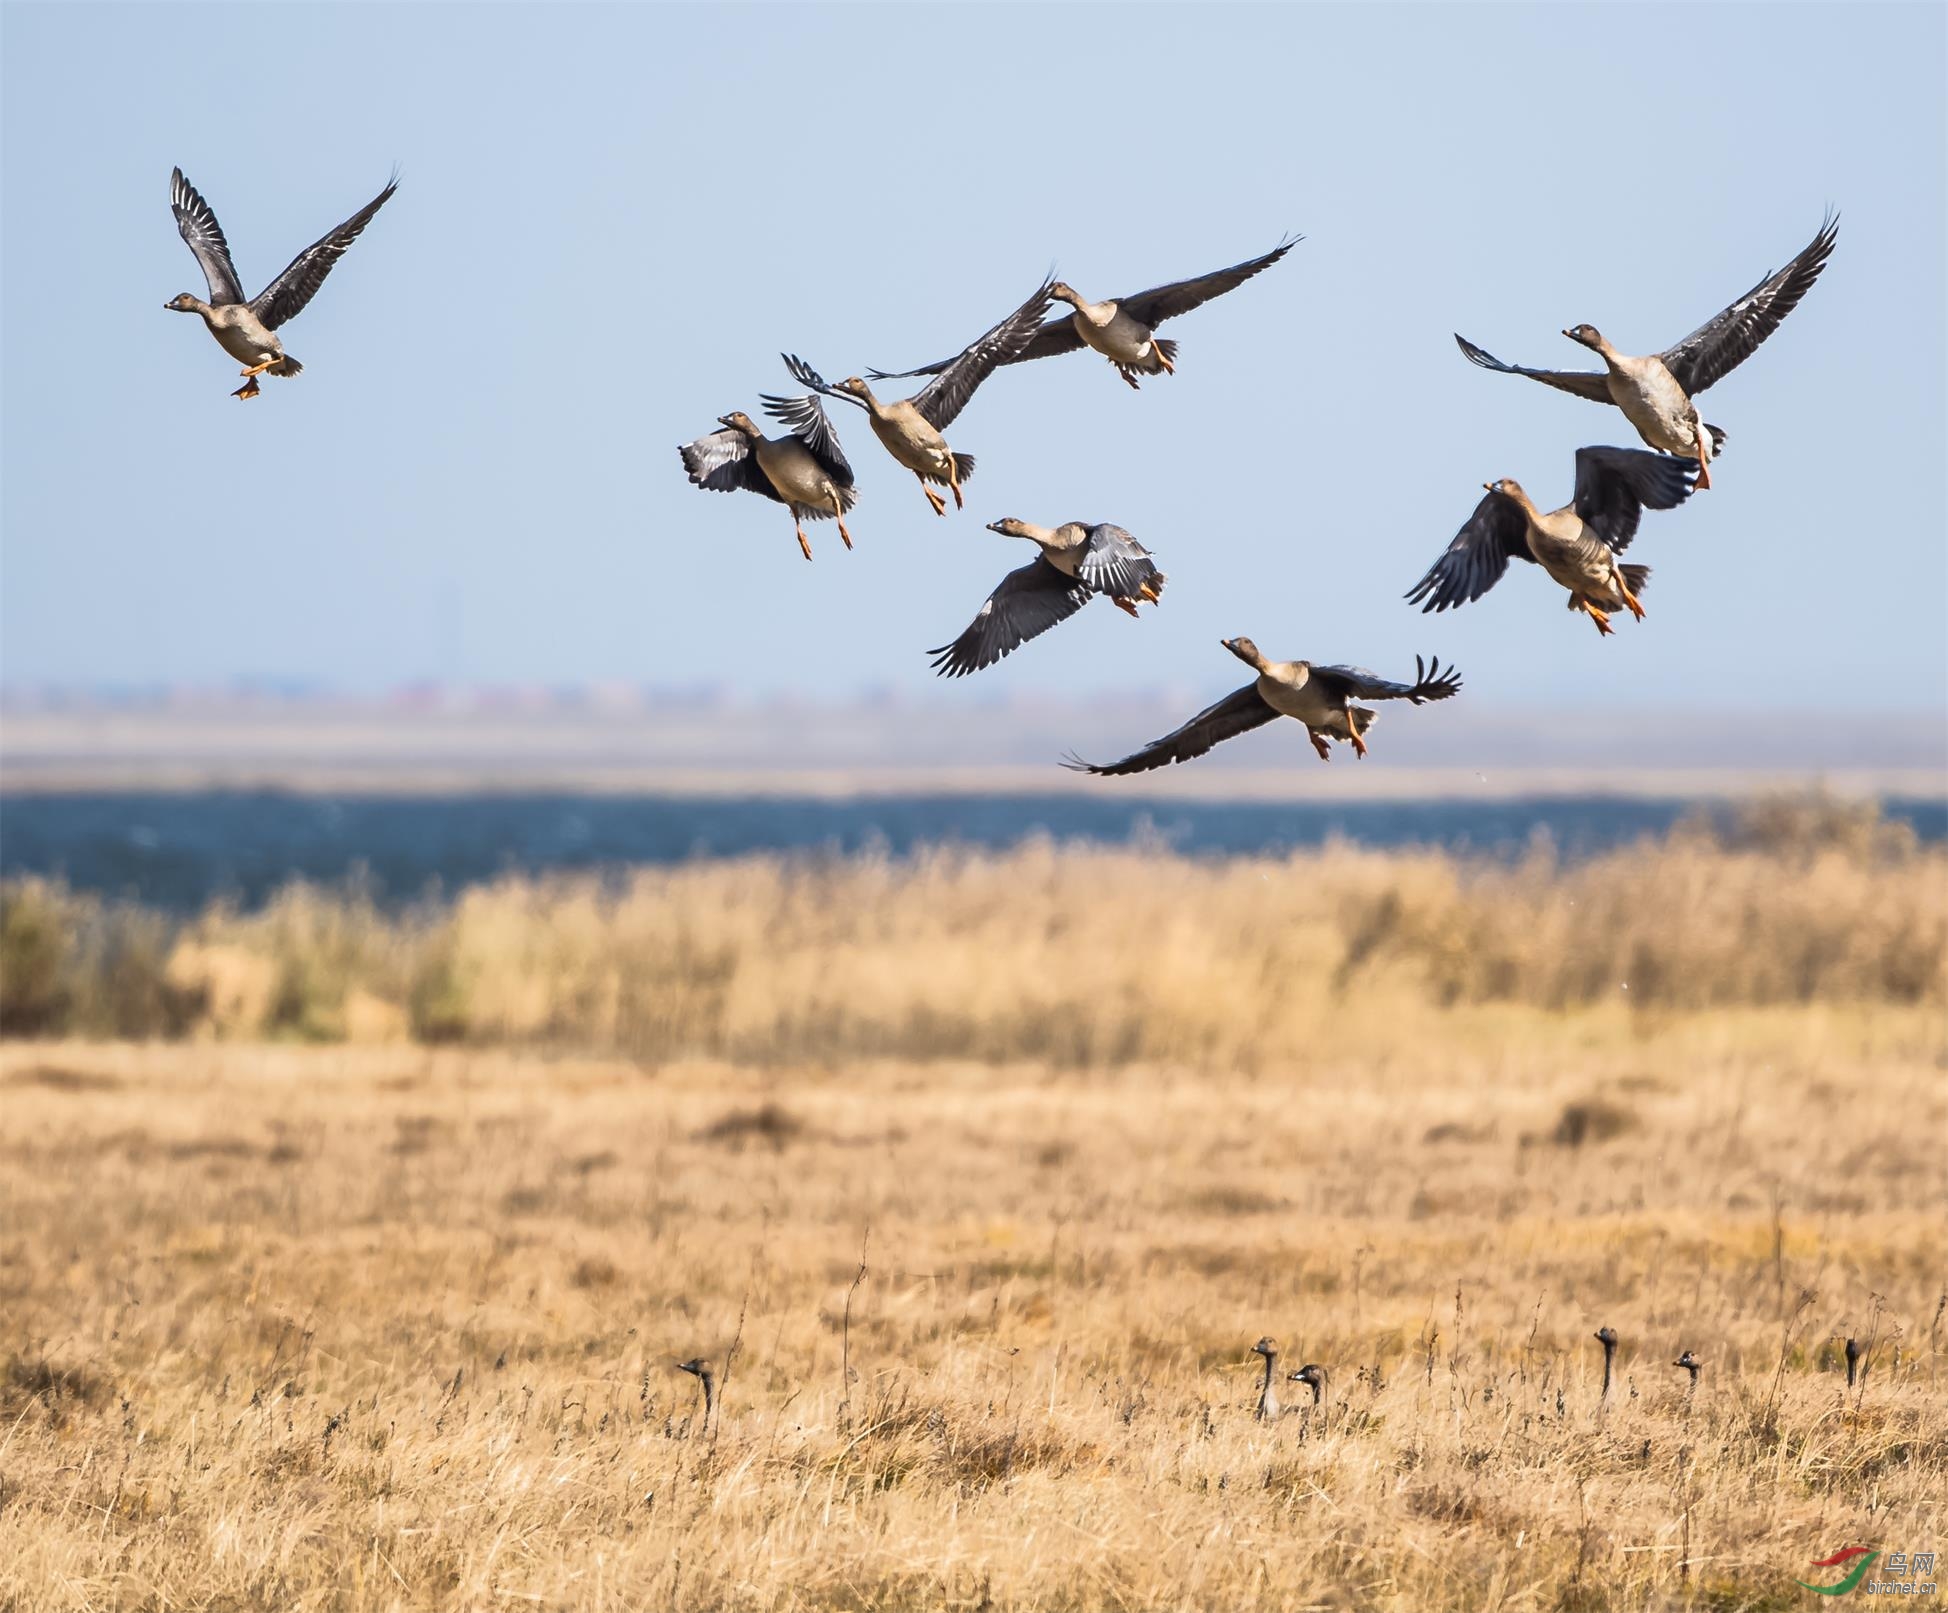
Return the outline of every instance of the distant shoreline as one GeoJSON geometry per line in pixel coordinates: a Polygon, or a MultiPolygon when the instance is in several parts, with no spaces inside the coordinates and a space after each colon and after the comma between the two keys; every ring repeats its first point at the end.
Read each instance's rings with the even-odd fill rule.
{"type": "Polygon", "coordinates": [[[113,758],[91,763],[68,759],[0,759],[0,800],[58,795],[269,793],[305,796],[430,797],[560,795],[686,799],[721,796],[761,799],[805,798],[831,801],[968,796],[1067,796],[1095,793],[1131,800],[1328,804],[1367,801],[1496,801],[1563,798],[1732,799],[1773,792],[1824,789],[1849,798],[1948,799],[1948,773],[1922,768],[1828,770],[1696,769],[1413,768],[1376,766],[1336,756],[1333,764],[1271,769],[1182,768],[1126,781],[1094,780],[1049,765],[946,768],[758,769],[586,767],[340,763],[218,764],[113,758]]]}
{"type": "Polygon", "coordinates": [[[1085,778],[1056,765],[1072,747],[1093,758],[1120,755],[1180,722],[1195,698],[1149,695],[1116,702],[975,703],[956,709],[921,703],[494,710],[461,706],[419,708],[347,700],[219,701],[158,707],[108,704],[0,709],[0,794],[250,791],[407,797],[551,793],[646,797],[734,796],[842,799],[1010,795],[1261,802],[1488,800],[1572,796],[1723,798],[1823,786],[1843,795],[1948,799],[1948,721],[1939,713],[1878,712],[1854,719],[1768,711],[1621,711],[1594,720],[1576,711],[1387,712],[1368,760],[1340,751],[1322,766],[1296,731],[1267,730],[1191,764],[1120,781],[1085,778]]]}

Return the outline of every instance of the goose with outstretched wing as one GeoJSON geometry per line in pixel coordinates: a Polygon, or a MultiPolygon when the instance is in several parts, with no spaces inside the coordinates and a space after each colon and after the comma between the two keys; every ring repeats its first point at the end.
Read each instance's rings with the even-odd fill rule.
{"type": "Polygon", "coordinates": [[[939,675],[959,678],[994,664],[1020,645],[1068,619],[1099,593],[1135,618],[1139,601],[1157,603],[1167,580],[1143,545],[1119,525],[1069,522],[1052,529],[1006,517],[989,524],[988,531],[1036,542],[1040,551],[1033,561],[1007,574],[956,641],[928,652],[939,675]]]}
{"type": "Polygon", "coordinates": [[[1437,658],[1424,665],[1417,656],[1415,680],[1410,684],[1387,680],[1363,668],[1315,664],[1309,661],[1271,662],[1249,638],[1221,639],[1223,647],[1258,673],[1255,681],[1229,694],[1169,734],[1114,764],[1092,764],[1072,756],[1064,760],[1065,767],[1099,776],[1118,776],[1144,772],[1203,756],[1221,742],[1286,716],[1302,722],[1321,761],[1330,759],[1330,741],[1348,742],[1362,759],[1369,751],[1364,739],[1378,715],[1357,700],[1406,700],[1415,705],[1451,698],[1463,686],[1453,667],[1442,669],[1437,658]]]}
{"type": "Polygon", "coordinates": [[[787,435],[770,439],[748,415],[738,410],[718,418],[721,429],[681,447],[680,456],[690,483],[708,491],[749,491],[786,505],[793,515],[796,538],[807,561],[813,554],[802,522],[833,517],[847,550],[854,546],[843,517],[857,502],[854,474],[818,398],[761,396],[765,412],[788,427],[787,435]]]}
{"type": "Polygon", "coordinates": [[[933,491],[935,485],[948,487],[958,508],[964,508],[963,483],[973,475],[974,457],[952,452],[943,434],[965,407],[980,384],[1034,335],[1051,296],[1046,280],[1023,304],[979,337],[909,400],[880,401],[863,378],[855,376],[831,385],[797,355],[783,355],[787,369],[799,383],[819,393],[851,402],[866,411],[872,430],[893,457],[916,475],[935,515],[945,515],[945,500],[933,491]]]}
{"type": "Polygon", "coordinates": [[[1697,460],[1700,488],[1711,487],[1709,461],[1723,449],[1726,433],[1702,421],[1693,399],[1745,360],[1780,325],[1818,278],[1836,242],[1838,214],[1829,214],[1813,240],[1783,268],[1762,278],[1755,286],[1684,339],[1661,353],[1644,356],[1622,355],[1592,324],[1576,324],[1561,334],[1596,352],[1604,361],[1604,371],[1556,371],[1505,364],[1457,333],[1455,338],[1465,356],[1476,365],[1502,373],[1521,375],[1592,401],[1617,405],[1651,448],[1697,460]]]}
{"type": "MultiPolygon", "coordinates": [[[[1090,303],[1065,282],[1054,282],[1049,288],[1051,299],[1069,304],[1074,313],[1043,324],[1021,350],[1003,362],[1015,363],[1089,348],[1103,355],[1133,389],[1140,388],[1139,376],[1175,372],[1176,342],[1155,336],[1155,327],[1232,290],[1280,260],[1302,237],[1296,236],[1263,255],[1202,276],[1164,285],[1127,297],[1090,303]]],[[[954,361],[946,360],[904,372],[868,371],[872,380],[895,379],[940,372],[954,361]]]]}
{"type": "Polygon", "coordinates": [[[303,366],[287,354],[275,332],[304,309],[339,259],[398,187],[396,173],[377,197],[300,254],[256,298],[245,300],[224,233],[211,207],[178,169],[172,170],[170,201],[179,232],[204,271],[209,293],[207,302],[185,291],[164,305],[165,310],[199,314],[219,345],[242,364],[245,384],[231,395],[245,400],[260,395],[259,376],[266,373],[289,378],[301,373],[303,366]]]}
{"type": "Polygon", "coordinates": [[[1542,513],[1519,483],[1507,478],[1484,484],[1487,493],[1437,561],[1405,597],[1427,612],[1443,611],[1480,598],[1503,576],[1510,558],[1533,561],[1569,592],[1569,609],[1587,612],[1601,635],[1611,634],[1610,613],[1624,608],[1641,621],[1646,614],[1639,598],[1651,575],[1649,566],[1621,564],[1617,557],[1633,540],[1644,510],[1670,510],[1688,499],[1696,485],[1691,461],[1632,449],[1593,446],[1577,449],[1575,490],[1570,504],[1542,513]]]}

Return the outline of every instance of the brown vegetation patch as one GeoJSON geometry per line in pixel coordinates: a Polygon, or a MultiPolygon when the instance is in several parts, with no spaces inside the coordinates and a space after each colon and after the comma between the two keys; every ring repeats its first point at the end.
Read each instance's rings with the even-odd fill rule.
{"type": "Polygon", "coordinates": [[[614,1262],[604,1256],[590,1256],[579,1260],[571,1272],[571,1282],[575,1287],[585,1289],[611,1287],[618,1281],[619,1272],[614,1262]]]}
{"type": "Polygon", "coordinates": [[[805,1123],[773,1100],[752,1108],[731,1110],[697,1132],[697,1140],[738,1149],[749,1145],[764,1144],[779,1152],[806,1132],[805,1123]]]}
{"type": "Polygon", "coordinates": [[[1639,1072],[1626,1074],[1618,1078],[1616,1085],[1619,1091],[1635,1094],[1669,1094],[1673,1089],[1671,1083],[1661,1076],[1639,1072]]]}
{"type": "Polygon", "coordinates": [[[1482,1520],[1489,1512],[1488,1497],[1476,1486],[1463,1486],[1450,1483],[1424,1483],[1410,1486],[1405,1493],[1406,1509],[1414,1515],[1444,1524],[1469,1524],[1482,1520]]]}
{"type": "Polygon", "coordinates": [[[1594,1098],[1568,1103],[1562,1110],[1549,1140],[1558,1147],[1575,1148],[1609,1142],[1639,1129],[1640,1122],[1630,1110],[1604,1099],[1594,1098]]]}
{"type": "Polygon", "coordinates": [[[389,1148],[394,1155],[408,1157],[423,1154],[433,1147],[452,1143],[457,1135],[457,1128],[451,1120],[426,1114],[414,1114],[395,1117],[395,1137],[389,1148]]]}
{"type": "Polygon", "coordinates": [[[502,1212],[511,1216],[531,1217],[542,1214],[552,1208],[557,1196],[552,1187],[532,1185],[517,1185],[504,1193],[499,1201],[502,1212]]]}
{"type": "Polygon", "coordinates": [[[1234,1184],[1220,1184],[1206,1187],[1185,1195],[1181,1200],[1182,1207],[1195,1213],[1229,1217],[1240,1217],[1285,1212],[1293,1206],[1288,1198],[1256,1188],[1234,1184]]]}
{"type": "Polygon", "coordinates": [[[1495,1129],[1491,1123],[1472,1124],[1450,1121],[1435,1124],[1424,1131],[1422,1141],[1428,1145],[1440,1145],[1454,1143],[1475,1143],[1492,1139],[1495,1129]]]}
{"type": "Polygon", "coordinates": [[[1100,1462],[1100,1452],[1091,1444],[1073,1439],[1033,1417],[976,1412],[963,1405],[914,1403],[906,1391],[883,1395],[832,1465],[840,1475],[865,1478],[876,1490],[910,1482],[970,1493],[1006,1484],[1023,1473],[1036,1472],[1058,1478],[1100,1462]]]}
{"type": "Polygon", "coordinates": [[[120,1089],[124,1084],[121,1078],[103,1073],[53,1065],[37,1064],[13,1072],[7,1079],[11,1085],[44,1087],[51,1090],[70,1093],[111,1091],[120,1089]]]}
{"type": "Polygon", "coordinates": [[[71,1363],[58,1363],[43,1356],[13,1355],[0,1372],[0,1419],[15,1417],[27,1411],[40,1410],[54,1423],[64,1422],[75,1412],[104,1405],[113,1392],[109,1381],[91,1368],[71,1363]]]}
{"type": "Polygon", "coordinates": [[[1520,1188],[1502,1185],[1498,1180],[1441,1186],[1424,1185],[1417,1187],[1407,1206],[1407,1216],[1410,1221],[1480,1219],[1506,1219],[1520,1213],[1528,1197],[1520,1188]]]}
{"type": "Polygon", "coordinates": [[[261,1151],[257,1146],[244,1139],[229,1134],[177,1139],[167,1144],[162,1151],[170,1160],[185,1161],[197,1159],[240,1160],[257,1156],[261,1151]]]}

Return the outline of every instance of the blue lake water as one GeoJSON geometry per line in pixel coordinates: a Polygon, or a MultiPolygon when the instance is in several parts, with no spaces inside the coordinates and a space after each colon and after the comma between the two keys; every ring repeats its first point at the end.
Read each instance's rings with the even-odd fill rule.
{"type": "MultiPolygon", "coordinates": [[[[1230,803],[1056,795],[925,795],[846,800],[739,797],[634,798],[559,794],[376,797],[212,791],[208,793],[18,795],[0,799],[0,874],[57,874],[76,887],[181,911],[224,897],[249,906],[295,877],[330,883],[360,876],[381,901],[404,901],[516,871],[600,870],[758,852],[841,853],[879,847],[896,856],[935,842],[1003,849],[1032,836],[1119,844],[1147,836],[1185,853],[1219,855],[1284,851],[1339,837],[1374,848],[1420,845],[1485,856],[1516,855],[1541,831],[1571,858],[1665,831],[1698,805],[1682,799],[1582,797],[1332,804],[1230,803]]],[[[1948,839],[1948,802],[1898,799],[1883,805],[1930,841],[1948,839]]]]}

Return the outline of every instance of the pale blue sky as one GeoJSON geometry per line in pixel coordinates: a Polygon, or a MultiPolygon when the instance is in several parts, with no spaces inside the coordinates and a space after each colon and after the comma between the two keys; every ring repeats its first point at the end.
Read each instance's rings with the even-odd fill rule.
{"type": "Polygon", "coordinates": [[[843,696],[871,687],[960,698],[1119,686],[1217,692],[1238,681],[1219,634],[1250,633],[1269,651],[1410,671],[1415,650],[1458,660],[1473,699],[1516,705],[1940,706],[1948,569],[1944,529],[1944,18],[1940,5],[1515,7],[249,6],[8,5],[4,14],[4,678],[17,683],[296,677],[367,690],[407,679],[685,684],[843,696]],[[1796,314],[1705,402],[1731,439],[1714,490],[1646,523],[1631,556],[1655,567],[1647,621],[1604,643],[1527,567],[1463,612],[1423,618],[1400,599],[1497,475],[1560,503],[1579,443],[1634,440],[1618,414],[1464,363],[1453,330],[1518,363],[1575,364],[1560,327],[1589,319],[1631,352],[1668,344],[1805,244],[1829,204],[1845,213],[1833,263],[1796,314]],[[1264,251],[1290,230],[1308,239],[1265,277],[1175,324],[1180,370],[1132,394],[1092,355],[1008,369],[977,395],[950,438],[981,461],[965,514],[939,521],[850,410],[837,417],[863,486],[851,555],[823,523],[806,566],[776,505],[689,488],[675,446],[788,383],[775,355],[795,349],[830,376],[933,359],[977,334],[1055,265],[1086,294],[1124,293],[1264,251]],[[1103,604],[959,689],[937,686],[922,650],[953,637],[1024,547],[981,530],[997,516],[1118,521],[1150,545],[1172,578],[1163,608],[1133,624],[1103,604]],[[237,404],[235,365],[165,299],[203,284],[167,210],[168,170],[179,162],[218,211],[249,291],[380,187],[396,159],[402,188],[285,337],[307,373],[237,404]]]}

